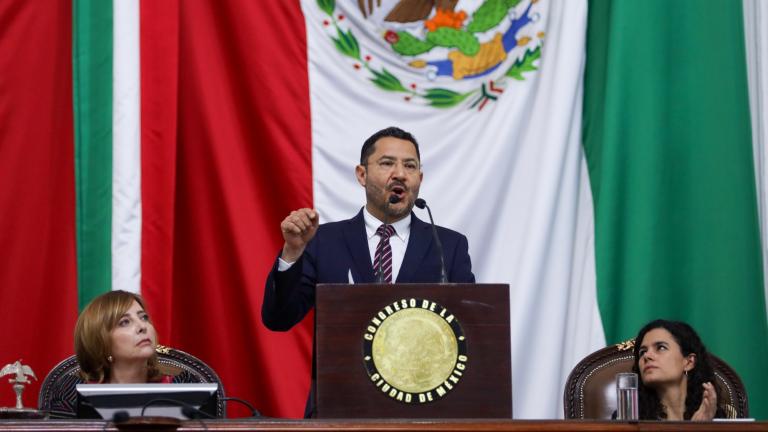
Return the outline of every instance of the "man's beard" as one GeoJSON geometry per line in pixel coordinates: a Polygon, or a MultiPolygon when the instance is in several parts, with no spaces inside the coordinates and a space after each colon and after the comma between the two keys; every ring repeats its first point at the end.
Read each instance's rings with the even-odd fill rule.
{"type": "Polygon", "coordinates": [[[400,208],[396,208],[391,205],[386,205],[385,212],[391,220],[399,220],[403,218],[408,215],[411,211],[414,205],[414,200],[408,200],[405,207],[400,208]]]}
{"type": "MultiPolygon", "coordinates": [[[[401,208],[395,208],[394,205],[388,202],[389,197],[392,196],[389,189],[384,189],[373,186],[368,186],[366,189],[366,193],[367,201],[374,204],[376,208],[386,215],[389,221],[394,221],[402,219],[409,214],[414,206],[415,198],[415,194],[408,194],[403,198],[406,202],[407,205],[401,208]],[[383,195],[382,200],[377,199],[383,195]]],[[[409,192],[413,192],[413,189],[408,189],[409,192]]],[[[418,190],[415,191],[417,194],[418,190]]]]}

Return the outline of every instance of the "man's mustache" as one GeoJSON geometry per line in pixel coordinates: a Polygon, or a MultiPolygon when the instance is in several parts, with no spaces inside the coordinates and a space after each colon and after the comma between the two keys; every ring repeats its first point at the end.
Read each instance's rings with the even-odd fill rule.
{"type": "Polygon", "coordinates": [[[399,187],[405,191],[408,191],[408,189],[406,185],[401,182],[397,181],[393,181],[387,188],[388,191],[392,191],[395,187],[399,187]]]}

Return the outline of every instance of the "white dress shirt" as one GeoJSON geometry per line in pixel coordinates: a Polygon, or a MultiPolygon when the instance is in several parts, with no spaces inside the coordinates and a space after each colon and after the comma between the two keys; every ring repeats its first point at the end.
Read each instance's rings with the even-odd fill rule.
{"type": "MultiPolygon", "coordinates": [[[[410,215],[398,221],[390,224],[395,228],[395,234],[390,239],[390,245],[392,252],[392,281],[396,281],[402,264],[409,239],[412,215],[410,215]]],[[[376,234],[377,228],[384,223],[375,217],[364,206],[363,213],[366,231],[369,253],[369,257],[372,264],[374,259],[376,249],[380,240],[380,236],[376,234]]],[[[278,262],[278,271],[284,271],[289,269],[294,263],[290,263],[279,257],[278,262]]],[[[378,269],[374,269],[375,274],[378,269]]]]}
{"type": "MultiPolygon", "coordinates": [[[[407,246],[410,233],[411,221],[411,214],[396,222],[390,224],[395,228],[395,234],[390,239],[390,244],[392,252],[392,279],[393,283],[396,281],[402,264],[407,246]]],[[[381,237],[376,234],[377,229],[384,223],[368,212],[367,208],[364,208],[363,213],[367,235],[370,258],[372,263],[374,262],[375,252],[381,237]]],[[[378,271],[374,268],[374,274],[378,271]]]]}

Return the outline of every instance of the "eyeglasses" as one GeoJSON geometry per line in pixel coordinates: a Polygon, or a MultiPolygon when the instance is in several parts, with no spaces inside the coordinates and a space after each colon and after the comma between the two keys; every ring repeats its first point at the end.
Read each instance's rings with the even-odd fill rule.
{"type": "Polygon", "coordinates": [[[397,165],[402,165],[404,171],[408,174],[417,174],[420,170],[420,165],[418,161],[414,160],[410,160],[398,161],[394,159],[388,158],[383,158],[375,162],[364,164],[366,166],[371,165],[380,171],[384,172],[388,172],[394,170],[397,165]]]}

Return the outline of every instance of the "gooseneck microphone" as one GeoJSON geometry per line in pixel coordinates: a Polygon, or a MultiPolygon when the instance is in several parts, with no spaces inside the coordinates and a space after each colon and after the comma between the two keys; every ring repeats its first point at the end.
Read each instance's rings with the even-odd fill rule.
{"type": "Polygon", "coordinates": [[[448,283],[448,281],[444,259],[443,247],[438,235],[434,221],[432,215],[431,210],[424,199],[419,198],[415,200],[415,206],[421,209],[427,208],[428,213],[429,217],[433,235],[437,248],[440,260],[441,271],[440,280],[440,284],[448,283]]]}
{"type": "MultiPolygon", "coordinates": [[[[388,199],[385,210],[384,215],[384,221],[383,221],[385,228],[388,224],[389,216],[389,205],[398,203],[402,199],[396,195],[391,195],[388,199]]],[[[377,270],[376,284],[385,284],[385,278],[383,272],[383,261],[381,258],[378,263],[377,270]]]]}
{"type": "Polygon", "coordinates": [[[120,410],[115,412],[112,417],[112,422],[116,424],[119,423],[123,423],[129,420],[130,416],[128,412],[124,410],[120,410]]]}

